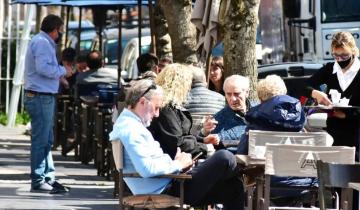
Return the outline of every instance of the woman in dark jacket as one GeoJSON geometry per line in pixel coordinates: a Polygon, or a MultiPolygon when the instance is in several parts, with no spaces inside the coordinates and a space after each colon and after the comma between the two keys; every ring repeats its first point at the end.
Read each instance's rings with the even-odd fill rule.
{"type": "Polygon", "coordinates": [[[159,117],[154,119],[153,120],[149,128],[150,131],[153,135],[155,140],[159,141],[160,144],[165,153],[169,154],[173,158],[175,157],[178,147],[184,152],[190,153],[194,156],[201,152],[203,153],[202,157],[205,157],[209,151],[214,151],[214,148],[212,144],[207,144],[203,143],[204,139],[211,139],[213,136],[202,138],[191,134],[190,131],[192,124],[192,119],[190,114],[183,106],[186,100],[188,94],[191,88],[192,80],[192,73],[191,68],[180,64],[170,64],[165,67],[161,73],[159,73],[156,79],[156,83],[164,89],[164,94],[163,107],[160,111],[159,117]]]}
{"type": "Polygon", "coordinates": [[[273,75],[269,75],[264,79],[259,81],[257,88],[257,93],[261,103],[258,105],[253,107],[246,113],[245,118],[247,125],[245,133],[241,138],[240,144],[238,146],[238,154],[243,154],[247,155],[248,151],[248,131],[251,130],[280,131],[292,131],[297,132],[302,130],[305,123],[305,114],[302,108],[299,100],[290,96],[286,95],[287,90],[283,80],[279,76],[273,75]]]}
{"type": "MultiPolygon", "coordinates": [[[[349,105],[354,106],[360,106],[360,93],[359,89],[360,85],[360,76],[359,72],[360,66],[360,62],[358,58],[359,54],[359,50],[356,45],[354,38],[350,32],[338,32],[333,37],[331,45],[331,51],[335,61],[328,63],[311,77],[308,82],[308,87],[306,87],[306,95],[315,99],[319,104],[328,105],[333,105],[327,94],[332,90],[336,90],[341,94],[341,98],[347,97],[345,98],[349,99],[349,105]],[[315,89],[323,84],[327,86],[325,93],[315,89]]],[[[360,126],[359,122],[360,116],[359,110],[346,110],[342,109],[328,114],[326,131],[334,138],[334,146],[356,146],[356,160],[358,160],[359,145],[359,130],[360,126]]]]}
{"type": "MultiPolygon", "coordinates": [[[[269,75],[264,79],[259,81],[257,88],[257,93],[261,103],[258,105],[251,108],[246,114],[245,118],[248,124],[245,133],[241,138],[237,153],[239,154],[248,155],[248,130],[284,131],[289,131],[298,132],[302,130],[306,122],[305,115],[299,100],[290,96],[286,95],[287,90],[284,82],[279,76],[273,75],[269,75]]],[[[318,184],[314,178],[300,177],[283,177],[273,176],[271,179],[271,186],[303,186],[308,187],[318,184]]],[[[292,201],[299,201],[304,198],[300,196],[302,195],[306,197],[308,194],[298,190],[284,190],[271,191],[272,198],[279,198],[276,200],[271,200],[278,205],[288,205],[287,201],[290,197],[292,201]]]]}

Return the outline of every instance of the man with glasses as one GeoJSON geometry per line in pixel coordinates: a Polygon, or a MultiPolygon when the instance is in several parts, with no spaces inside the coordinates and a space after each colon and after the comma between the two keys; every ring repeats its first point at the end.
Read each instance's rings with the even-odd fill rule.
{"type": "MultiPolygon", "coordinates": [[[[153,84],[151,80],[139,80],[134,83],[127,93],[126,100],[127,108],[125,108],[116,121],[110,136],[110,141],[121,141],[124,146],[124,173],[139,173],[142,178],[123,178],[133,194],[157,194],[164,193],[179,196],[179,188],[174,180],[163,178],[151,179],[155,176],[172,173],[178,173],[187,169],[193,165],[193,161],[189,153],[182,152],[178,149],[174,159],[164,153],[159,144],[153,137],[147,127],[154,117],[158,117],[163,101],[163,91],[161,87],[153,84]]],[[[227,210],[242,210],[244,196],[242,183],[238,176],[237,165],[234,155],[225,150],[217,152],[199,165],[190,170],[193,178],[184,182],[184,199],[186,204],[195,205],[201,205],[213,203],[222,203],[227,210]]]]}
{"type": "Polygon", "coordinates": [[[56,96],[59,88],[59,80],[67,74],[71,74],[71,66],[67,65],[62,66],[58,63],[56,55],[56,44],[60,42],[63,28],[63,22],[60,17],[53,15],[48,15],[43,20],[41,24],[41,31],[33,37],[29,44],[25,60],[25,82],[24,86],[25,92],[24,103],[25,107],[31,118],[31,160],[31,192],[45,192],[56,193],[69,191],[63,186],[55,180],[55,169],[52,157],[51,150],[53,142],[53,126],[56,96]]]}

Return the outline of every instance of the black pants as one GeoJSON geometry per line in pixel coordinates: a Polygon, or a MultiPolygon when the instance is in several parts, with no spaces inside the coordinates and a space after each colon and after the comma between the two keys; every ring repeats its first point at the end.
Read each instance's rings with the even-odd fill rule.
{"type": "MultiPolygon", "coordinates": [[[[244,193],[243,184],[240,178],[235,157],[231,152],[224,150],[219,150],[212,156],[198,166],[191,170],[192,180],[186,180],[184,185],[185,203],[197,206],[216,203],[220,203],[224,205],[224,209],[229,210],[244,210],[244,193]]],[[[178,183],[174,182],[168,192],[173,195],[179,196],[179,188],[178,183]]]]}

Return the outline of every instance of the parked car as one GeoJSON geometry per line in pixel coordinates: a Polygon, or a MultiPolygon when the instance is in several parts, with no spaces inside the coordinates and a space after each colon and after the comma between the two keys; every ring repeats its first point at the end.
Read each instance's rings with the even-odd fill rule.
{"type": "MultiPolygon", "coordinates": [[[[139,42],[138,38],[133,38],[128,41],[128,42],[123,51],[123,53],[121,59],[122,78],[126,80],[132,79],[136,79],[138,76],[138,71],[136,61],[140,54],[139,51],[139,42]]],[[[148,53],[150,50],[151,40],[151,36],[143,36],[141,39],[141,54],[148,53]]]]}
{"type": "MultiPolygon", "coordinates": [[[[118,64],[118,53],[122,53],[122,55],[126,53],[125,49],[129,41],[134,39],[138,39],[138,28],[132,28],[128,29],[124,28],[122,30],[122,37],[121,41],[122,49],[118,50],[118,33],[119,33],[117,28],[112,28],[114,29],[106,29],[104,32],[104,39],[103,46],[104,56],[106,60],[106,64],[112,66],[114,66],[118,64]]],[[[142,28],[142,36],[150,36],[150,28],[142,28]]]]}
{"type": "MultiPolygon", "coordinates": [[[[94,48],[93,44],[97,36],[94,24],[91,21],[87,20],[83,20],[81,23],[80,47],[80,51],[89,52],[94,48]]],[[[77,33],[79,25],[79,21],[70,21],[68,27],[68,40],[66,44],[67,47],[71,47],[75,49],[76,49],[78,41],[77,33]]]]}
{"type": "Polygon", "coordinates": [[[294,97],[299,98],[303,95],[303,90],[305,86],[305,82],[308,78],[322,67],[323,67],[323,64],[315,63],[281,63],[277,64],[272,64],[262,65],[258,66],[258,79],[264,78],[268,75],[275,74],[283,78],[288,90],[288,94],[294,97]]]}

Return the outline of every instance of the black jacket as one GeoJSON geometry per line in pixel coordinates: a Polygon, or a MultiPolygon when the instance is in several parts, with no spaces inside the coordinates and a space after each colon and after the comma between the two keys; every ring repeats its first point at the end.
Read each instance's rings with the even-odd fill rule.
{"type": "Polygon", "coordinates": [[[184,109],[171,105],[167,105],[160,110],[159,118],[154,118],[149,128],[148,128],[152,134],[155,140],[159,142],[164,152],[168,154],[173,158],[175,157],[177,151],[177,147],[180,147],[181,151],[185,152],[190,153],[194,156],[198,154],[199,152],[203,152],[203,156],[206,156],[207,150],[206,144],[202,143],[203,139],[201,137],[190,134],[190,130],[192,125],[192,121],[190,113],[184,109]]]}
{"type": "MultiPolygon", "coordinates": [[[[309,97],[311,97],[311,91],[316,87],[318,87],[323,84],[327,85],[326,92],[328,95],[330,89],[335,89],[341,93],[341,98],[345,97],[350,99],[349,105],[356,106],[360,106],[360,71],[358,72],[348,88],[344,92],[340,87],[339,82],[336,73],[333,73],[333,67],[334,63],[328,63],[311,77],[308,82],[308,86],[306,89],[307,93],[305,94],[309,97]]],[[[358,153],[358,136],[360,129],[359,125],[360,115],[359,110],[344,110],[346,117],[345,119],[341,119],[333,117],[332,118],[330,114],[327,119],[327,130],[334,139],[334,145],[351,146],[355,146],[358,153]]]]}

